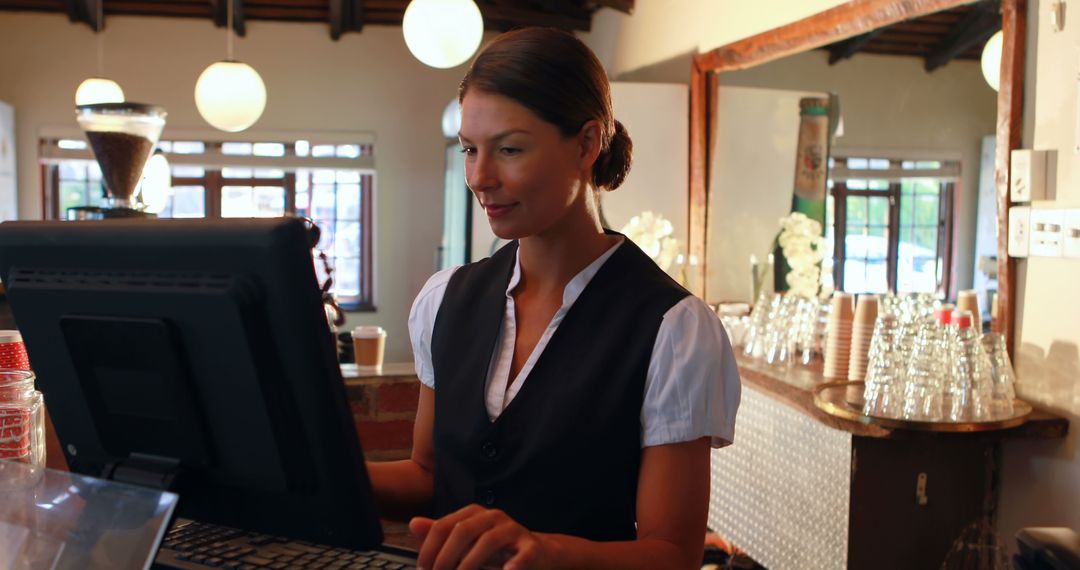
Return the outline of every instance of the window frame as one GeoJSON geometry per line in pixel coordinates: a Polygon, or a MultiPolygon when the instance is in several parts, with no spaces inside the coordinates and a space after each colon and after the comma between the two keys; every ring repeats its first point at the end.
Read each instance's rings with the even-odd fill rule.
{"type": "MultiPolygon", "coordinates": [[[[944,165],[936,171],[920,169],[903,169],[902,163],[911,159],[889,158],[889,170],[833,168],[840,176],[832,181],[832,188],[828,191],[833,198],[833,277],[837,290],[843,290],[846,255],[847,219],[847,198],[853,196],[887,198],[889,202],[889,224],[887,228],[888,239],[886,256],[887,274],[887,290],[894,295],[897,291],[899,267],[900,210],[902,203],[901,180],[896,178],[897,174],[910,174],[903,179],[935,179],[939,186],[938,214],[936,227],[938,235],[936,256],[942,261],[941,272],[934,294],[942,298],[947,297],[951,290],[953,279],[952,263],[954,240],[954,219],[956,192],[959,170],[959,160],[928,158],[922,157],[919,161],[936,161],[944,165]],[[848,188],[847,181],[853,179],[888,180],[889,188],[880,190],[848,188]]],[[[878,153],[837,153],[832,158],[837,164],[850,158],[883,159],[878,153]]]]}
{"type": "MultiPolygon", "coordinates": [[[[189,136],[170,137],[169,141],[203,142],[206,150],[201,154],[165,153],[171,165],[200,166],[205,169],[202,177],[171,177],[171,186],[201,186],[204,191],[204,218],[220,220],[222,191],[225,186],[268,186],[283,187],[285,194],[284,216],[297,215],[296,200],[297,169],[355,170],[360,172],[360,250],[356,256],[360,260],[359,295],[336,295],[339,306],[347,312],[373,312],[377,310],[374,301],[374,264],[373,230],[374,190],[376,175],[373,158],[374,148],[369,136],[361,136],[357,142],[344,142],[343,134],[335,133],[327,143],[313,137],[317,142],[306,143],[312,148],[318,145],[359,145],[361,154],[353,157],[332,156],[328,157],[302,156],[296,154],[297,142],[305,137],[290,137],[294,142],[285,142],[285,154],[279,157],[223,154],[222,145],[227,142],[257,142],[250,140],[210,140],[189,136]],[[281,169],[285,174],[280,178],[225,178],[221,170],[228,167],[281,169]]],[[[41,169],[41,194],[44,220],[62,220],[60,189],[60,160],[95,160],[89,148],[79,150],[63,149],[58,144],[60,140],[81,138],[74,136],[43,135],[39,140],[39,165],[41,169]]],[[[339,281],[339,266],[334,266],[335,284],[339,281]]],[[[328,257],[337,258],[330,251],[328,257]]]]}

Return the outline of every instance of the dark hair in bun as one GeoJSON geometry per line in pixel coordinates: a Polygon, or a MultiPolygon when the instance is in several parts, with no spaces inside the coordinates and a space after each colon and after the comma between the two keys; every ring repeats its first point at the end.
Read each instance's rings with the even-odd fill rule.
{"type": "Polygon", "coordinates": [[[632,157],[632,142],[624,126],[613,118],[609,83],[605,71],[597,58],[586,45],[570,33],[550,28],[524,28],[500,35],[479,54],[462,80],[459,89],[459,102],[471,88],[507,97],[524,106],[544,120],[556,126],[564,136],[576,136],[587,121],[598,120],[601,132],[601,152],[593,168],[592,181],[596,187],[614,190],[622,183],[630,169],[632,157]]]}

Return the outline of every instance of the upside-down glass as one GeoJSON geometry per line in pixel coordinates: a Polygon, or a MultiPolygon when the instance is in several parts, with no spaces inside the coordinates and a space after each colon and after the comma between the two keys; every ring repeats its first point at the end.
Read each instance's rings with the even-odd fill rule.
{"type": "Polygon", "coordinates": [[[795,325],[802,297],[786,293],[782,298],[777,311],[769,320],[766,331],[765,342],[765,361],[771,365],[785,367],[793,363],[797,344],[798,332],[795,325]]]}
{"type": "Polygon", "coordinates": [[[906,351],[907,343],[903,341],[905,329],[899,317],[893,314],[883,314],[876,320],[868,361],[868,366],[864,392],[864,414],[879,417],[898,418],[902,416],[902,410],[904,379],[908,357],[906,351]]]}
{"type": "Polygon", "coordinates": [[[948,420],[953,422],[984,421],[991,419],[992,415],[993,380],[991,376],[991,365],[990,360],[983,348],[979,333],[974,327],[974,318],[969,311],[957,311],[953,317],[951,346],[950,353],[951,374],[947,378],[946,393],[948,404],[948,420]]]}
{"type": "Polygon", "coordinates": [[[982,336],[982,345],[989,359],[993,385],[991,414],[996,419],[1012,417],[1013,413],[1013,404],[1015,397],[1015,374],[1005,344],[1004,336],[999,333],[987,333],[982,336]]]}
{"type": "Polygon", "coordinates": [[[917,421],[939,421],[944,418],[944,396],[945,384],[943,380],[947,372],[946,362],[947,345],[945,328],[931,318],[923,316],[918,322],[914,337],[909,336],[909,361],[905,379],[903,415],[905,419],[917,421]]]}
{"type": "Polygon", "coordinates": [[[756,358],[764,357],[765,351],[765,340],[768,324],[775,316],[780,304],[781,296],[775,293],[762,291],[750,314],[750,324],[745,337],[744,355],[756,358]]]}

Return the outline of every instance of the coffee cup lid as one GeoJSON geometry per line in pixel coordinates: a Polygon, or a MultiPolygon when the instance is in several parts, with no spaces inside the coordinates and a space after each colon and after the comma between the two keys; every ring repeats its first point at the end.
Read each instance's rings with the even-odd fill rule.
{"type": "Polygon", "coordinates": [[[386,335],[385,330],[379,326],[357,326],[352,332],[352,338],[375,338],[386,335]]]}
{"type": "Polygon", "coordinates": [[[16,342],[22,342],[23,340],[21,333],[17,330],[0,330],[0,344],[16,342]]]}

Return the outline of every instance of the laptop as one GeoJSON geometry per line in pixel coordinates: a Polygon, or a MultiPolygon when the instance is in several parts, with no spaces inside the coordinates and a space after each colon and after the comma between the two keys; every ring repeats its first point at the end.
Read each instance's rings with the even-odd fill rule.
{"type": "Polygon", "coordinates": [[[355,552],[390,552],[395,563],[409,568],[410,552],[385,548],[358,437],[347,403],[333,336],[326,321],[304,221],[298,218],[209,220],[117,220],[74,222],[6,222],[0,225],[0,274],[70,469],[81,474],[178,492],[178,521],[168,535],[157,561],[175,567],[261,567],[319,566],[325,552],[335,552],[334,567],[364,567],[355,552]],[[229,558],[205,554],[230,544],[229,558]],[[280,554],[270,557],[256,556],[264,546],[280,554]]]}

